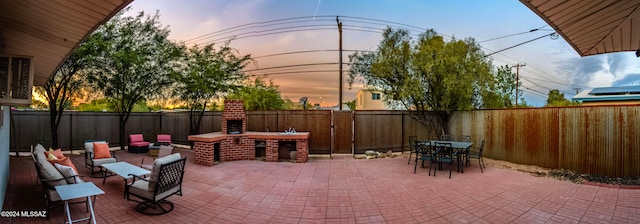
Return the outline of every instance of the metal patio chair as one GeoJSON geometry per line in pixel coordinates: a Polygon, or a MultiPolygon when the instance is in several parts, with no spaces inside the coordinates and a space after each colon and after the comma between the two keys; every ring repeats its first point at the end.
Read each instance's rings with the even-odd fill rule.
{"type": "Polygon", "coordinates": [[[411,136],[409,136],[409,144],[410,154],[408,162],[408,164],[410,164],[411,158],[413,153],[416,153],[416,146],[417,136],[413,135],[411,136]]]}
{"type": "Polygon", "coordinates": [[[178,152],[177,153],[154,160],[154,166],[148,179],[143,177],[130,174],[133,178],[132,182],[126,185],[125,192],[127,200],[132,200],[138,202],[136,209],[139,213],[150,215],[161,215],[170,212],[174,209],[174,204],[166,199],[173,195],[178,195],[182,196],[182,185],[186,158],[182,158],[178,152]],[[134,200],[129,197],[134,196],[141,200],[134,200]]]}
{"type": "Polygon", "coordinates": [[[482,174],[483,172],[483,168],[486,168],[486,166],[482,157],[483,152],[485,143],[485,140],[483,140],[480,147],[474,147],[472,146],[470,150],[469,149],[466,158],[466,164],[469,165],[470,165],[470,159],[478,159],[478,162],[481,169],[482,174]]]}

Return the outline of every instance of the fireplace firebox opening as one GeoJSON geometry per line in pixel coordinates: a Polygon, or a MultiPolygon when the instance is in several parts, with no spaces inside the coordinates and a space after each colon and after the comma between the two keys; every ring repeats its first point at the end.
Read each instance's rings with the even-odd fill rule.
{"type": "Polygon", "coordinates": [[[243,121],[241,120],[227,120],[227,134],[242,134],[242,129],[243,121]]]}

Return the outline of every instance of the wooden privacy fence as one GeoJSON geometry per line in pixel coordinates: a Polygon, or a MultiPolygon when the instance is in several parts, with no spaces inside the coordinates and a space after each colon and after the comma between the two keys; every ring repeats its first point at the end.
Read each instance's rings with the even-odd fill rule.
{"type": "MultiPolygon", "coordinates": [[[[596,106],[591,107],[546,108],[455,112],[449,124],[449,132],[455,136],[470,135],[475,145],[479,147],[481,140],[486,140],[485,156],[517,163],[553,168],[564,168],[581,172],[615,176],[640,176],[640,106],[596,106]]],[[[415,135],[420,139],[430,139],[435,134],[411,118],[407,111],[333,111],[312,110],[308,111],[247,111],[247,131],[283,131],[289,127],[311,132],[309,146],[311,154],[348,153],[361,154],[368,150],[386,151],[391,150],[396,152],[408,150],[408,136],[415,135]]],[[[64,112],[59,131],[59,145],[65,149],[81,149],[83,141],[89,139],[104,139],[115,145],[120,145],[118,137],[118,113],[78,112],[64,112]]],[[[126,135],[133,133],[143,133],[147,141],[155,141],[155,135],[161,133],[171,134],[174,142],[188,145],[189,121],[187,112],[158,112],[154,113],[132,113],[126,128],[126,135]]],[[[26,111],[12,111],[11,151],[28,151],[31,144],[41,143],[48,147],[50,143],[49,118],[48,112],[26,111]]],[[[221,112],[205,112],[200,133],[221,131],[221,112]]]]}
{"type": "MultiPolygon", "coordinates": [[[[280,132],[290,127],[294,128],[298,131],[307,131],[311,133],[309,141],[310,152],[314,154],[347,153],[361,154],[368,150],[386,151],[391,150],[398,152],[408,149],[408,136],[426,133],[425,128],[412,120],[406,111],[341,111],[319,110],[293,111],[247,111],[247,131],[276,131],[280,132]]],[[[111,145],[119,145],[118,113],[88,112],[79,112],[73,111],[64,113],[59,128],[59,146],[64,149],[81,149],[84,140],[97,139],[109,141],[111,145]]],[[[156,135],[162,133],[171,134],[174,142],[188,145],[189,125],[188,112],[182,112],[165,112],[131,113],[125,132],[125,136],[135,133],[142,133],[147,141],[153,142],[156,135]]],[[[12,111],[13,128],[11,135],[11,145],[12,151],[28,151],[31,145],[38,143],[48,146],[52,143],[49,126],[49,114],[45,111],[12,111]]],[[[200,133],[216,132],[221,130],[221,112],[205,112],[202,119],[200,133]]]]}

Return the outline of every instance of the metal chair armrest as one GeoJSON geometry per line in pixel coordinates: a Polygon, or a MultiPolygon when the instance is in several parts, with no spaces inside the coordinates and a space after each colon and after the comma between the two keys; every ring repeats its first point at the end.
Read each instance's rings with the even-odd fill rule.
{"type": "Polygon", "coordinates": [[[156,183],[155,181],[151,181],[147,179],[143,176],[141,176],[133,174],[129,174],[127,175],[133,177],[131,183],[127,185],[131,185],[135,183],[136,179],[143,181],[145,181],[151,183],[156,183]]]}
{"type": "Polygon", "coordinates": [[[63,177],[64,178],[54,179],[40,178],[40,181],[43,183],[53,182],[67,179],[63,177]]]}
{"type": "Polygon", "coordinates": [[[75,181],[75,177],[79,177],[77,178],[83,177],[80,175],[75,175],[71,176],[55,179],[39,178],[40,181],[42,185],[46,188],[56,189],[54,187],[47,184],[45,183],[54,182],[55,182],[63,180],[68,182],[68,179],[71,178],[71,179],[76,185],[75,181]]]}

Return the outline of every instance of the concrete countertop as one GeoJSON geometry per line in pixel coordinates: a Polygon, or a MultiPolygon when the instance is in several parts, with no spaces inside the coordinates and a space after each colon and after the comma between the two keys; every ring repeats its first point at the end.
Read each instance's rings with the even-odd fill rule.
{"type": "Polygon", "coordinates": [[[293,140],[306,139],[310,136],[310,132],[298,132],[294,133],[276,132],[257,132],[249,131],[242,134],[224,134],[221,132],[216,132],[193,135],[188,136],[188,140],[192,141],[205,142],[211,142],[220,141],[229,137],[247,137],[253,139],[283,139],[287,140],[288,139],[293,140]]]}

